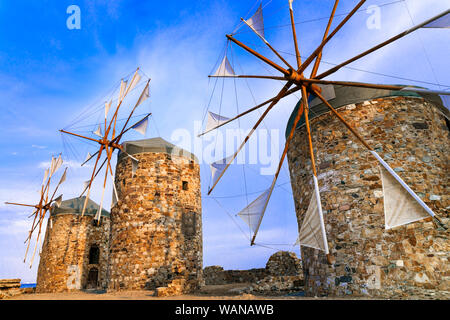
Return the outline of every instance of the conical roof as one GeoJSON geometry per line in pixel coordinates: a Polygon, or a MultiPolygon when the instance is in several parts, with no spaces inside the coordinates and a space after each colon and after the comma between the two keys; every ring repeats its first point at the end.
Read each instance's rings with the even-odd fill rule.
{"type": "MultiPolygon", "coordinates": [[[[81,215],[83,207],[86,197],[82,195],[82,197],[75,198],[62,201],[60,207],[54,206],[52,210],[52,215],[67,214],[77,214],[81,215]]],[[[86,209],[84,214],[87,215],[94,216],[97,212],[99,208],[99,205],[93,201],[94,200],[89,199],[87,204],[86,209]]],[[[104,209],[102,209],[102,216],[110,217],[110,213],[104,209]]]]}
{"type": "MultiPolygon", "coordinates": [[[[126,152],[131,155],[136,154],[149,152],[158,153],[164,153],[173,155],[177,156],[181,156],[192,160],[198,163],[197,157],[193,154],[159,137],[156,138],[144,139],[143,140],[127,141],[122,144],[126,152]]],[[[119,158],[124,152],[119,152],[119,158]]]]}

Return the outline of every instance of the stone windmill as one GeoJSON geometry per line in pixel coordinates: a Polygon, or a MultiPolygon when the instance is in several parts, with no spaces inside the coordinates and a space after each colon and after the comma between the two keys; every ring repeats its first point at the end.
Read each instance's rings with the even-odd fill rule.
{"type": "MultiPolygon", "coordinates": [[[[302,61],[299,49],[294,18],[293,0],[289,0],[289,11],[296,61],[296,66],[291,65],[267,40],[265,35],[262,3],[249,19],[241,19],[241,26],[246,26],[278,57],[282,64],[273,61],[235,38],[236,32],[227,35],[227,48],[219,68],[210,77],[234,79],[238,78],[266,79],[284,82],[284,86],[276,96],[231,118],[209,112],[206,130],[200,136],[225,125],[264,106],[268,105],[264,111],[233,155],[211,164],[213,182],[208,194],[212,192],[221,178],[263,120],[281,99],[299,91],[303,94],[288,124],[284,149],[276,172],[269,188],[238,214],[249,226],[254,234],[251,241],[253,245],[285,157],[290,151],[291,182],[293,187],[299,226],[299,243],[307,254],[304,258],[304,270],[312,270],[311,286],[320,291],[333,286],[335,293],[341,280],[347,280],[345,271],[335,265],[337,254],[335,248],[339,231],[328,208],[336,204],[336,198],[330,198],[328,193],[322,194],[326,188],[320,186],[319,180],[327,167],[317,168],[317,151],[322,151],[327,146],[322,143],[324,130],[330,133],[337,121],[340,133],[344,128],[359,142],[355,146],[366,165],[378,167],[377,175],[372,178],[378,182],[383,201],[379,203],[384,207],[384,226],[386,230],[415,222],[433,219],[436,224],[434,230],[446,230],[442,218],[447,219],[443,203],[431,209],[431,203],[420,196],[411,186],[413,178],[400,173],[397,163],[393,169],[390,159],[383,158],[381,150],[386,140],[374,141],[360,127],[376,129],[363,118],[364,111],[337,112],[338,108],[351,105],[353,95],[358,98],[355,102],[373,105],[370,101],[383,96],[412,96],[425,99],[418,110],[423,110],[422,116],[426,118],[424,126],[432,123],[437,133],[447,128],[449,114],[442,101],[448,99],[449,92],[428,90],[410,85],[390,85],[343,81],[326,80],[327,76],[352,63],[404,37],[421,28],[450,28],[450,10],[445,11],[395,36],[320,74],[318,72],[323,50],[328,43],[362,6],[367,1],[361,0],[332,31],[331,27],[339,1],[335,0],[321,43],[308,58],[302,61]],[[264,75],[238,75],[226,56],[231,43],[235,44],[281,74],[280,76],[264,75]],[[303,73],[310,64],[313,68],[309,77],[303,73]],[[320,127],[316,123],[318,119],[328,124],[320,127]],[[318,110],[327,116],[316,117],[318,110]],[[312,127],[321,131],[311,132],[312,127]],[[428,105],[426,101],[432,101],[432,106],[428,105]],[[326,258],[323,265],[323,254],[326,258]],[[299,164],[298,159],[304,160],[299,164]]],[[[429,174],[423,183],[428,183],[430,188],[437,182],[443,189],[446,184],[445,167],[437,166],[435,180],[429,174]]],[[[355,231],[353,236],[347,236],[346,240],[357,241],[368,237],[355,231]]],[[[346,172],[338,167],[332,167],[334,175],[339,175],[344,183],[346,172]]],[[[405,104],[417,105],[408,100],[395,104],[401,110],[410,110],[405,104]]],[[[398,112],[398,110],[386,108],[380,102],[378,112],[398,112]]],[[[326,142],[331,144],[340,142],[339,137],[347,137],[346,133],[326,142]]],[[[348,261],[354,259],[354,252],[345,256],[348,261]]],[[[448,134],[442,132],[443,141],[448,141],[448,134]]],[[[359,189],[353,193],[355,197],[361,197],[359,189]]],[[[440,160],[446,155],[436,151],[440,160]]],[[[338,152],[347,150],[344,146],[342,150],[333,150],[338,157],[338,152]]],[[[420,140],[430,145],[434,140],[420,140]]],[[[367,278],[368,274],[365,270],[360,276],[367,278]]],[[[442,231],[444,237],[448,239],[448,232],[442,231]]],[[[345,222],[347,226],[352,221],[349,217],[345,222]]],[[[366,223],[366,228],[372,227],[372,223],[366,223]]],[[[440,276],[436,276],[435,284],[439,282],[440,276]]],[[[368,259],[363,251],[358,253],[366,258],[368,259]]],[[[423,150],[424,144],[415,147],[423,150]]],[[[326,161],[319,159],[320,166],[326,161]]]]}

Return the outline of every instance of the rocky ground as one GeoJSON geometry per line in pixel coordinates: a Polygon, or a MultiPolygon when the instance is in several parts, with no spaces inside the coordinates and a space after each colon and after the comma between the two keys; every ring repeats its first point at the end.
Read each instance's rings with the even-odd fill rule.
{"type": "MultiPolygon", "coordinates": [[[[198,293],[192,294],[188,294],[170,297],[159,298],[155,296],[153,291],[126,291],[106,293],[83,291],[67,293],[44,293],[40,294],[32,293],[22,293],[14,296],[6,297],[4,299],[17,300],[156,300],[160,299],[169,300],[370,300],[381,300],[384,298],[362,297],[350,297],[346,298],[340,297],[310,297],[298,296],[299,293],[281,294],[279,291],[272,294],[250,294],[244,292],[253,284],[247,283],[240,283],[238,284],[216,285],[208,285],[203,287],[198,293]]],[[[449,297],[448,293],[432,293],[428,296],[399,296],[398,299],[407,300],[419,300],[424,299],[445,300],[449,297]]]]}

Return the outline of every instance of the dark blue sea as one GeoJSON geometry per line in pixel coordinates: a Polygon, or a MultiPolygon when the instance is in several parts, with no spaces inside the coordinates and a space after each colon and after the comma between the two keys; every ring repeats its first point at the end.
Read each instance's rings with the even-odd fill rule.
{"type": "Polygon", "coordinates": [[[32,288],[36,287],[36,283],[21,283],[20,288],[32,288]]]}

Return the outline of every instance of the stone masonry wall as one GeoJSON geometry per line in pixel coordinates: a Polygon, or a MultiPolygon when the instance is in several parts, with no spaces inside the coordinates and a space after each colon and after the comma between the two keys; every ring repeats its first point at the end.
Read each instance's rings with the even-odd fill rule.
{"type": "Polygon", "coordinates": [[[94,217],[86,215],[82,217],[77,214],[61,214],[57,215],[52,215],[48,222],[38,269],[36,292],[60,292],[84,289],[87,287],[89,269],[94,268],[98,270],[98,288],[102,289],[106,288],[106,278],[108,255],[108,246],[110,226],[109,218],[101,217],[101,223],[97,226],[93,225],[94,217]],[[89,264],[89,251],[92,245],[98,246],[100,252],[98,264],[89,264]],[[50,219],[52,219],[52,227],[50,227],[50,219]]]}
{"type": "MultiPolygon", "coordinates": [[[[177,294],[197,289],[202,283],[202,231],[200,181],[199,165],[187,158],[161,153],[146,152],[132,155],[140,161],[133,177],[131,158],[121,156],[116,167],[116,183],[119,199],[118,203],[112,208],[111,217],[110,257],[108,290],[134,290],[149,289],[154,290],[161,287],[170,287],[170,294],[177,294]]],[[[161,288],[158,293],[164,295],[161,288]]]]}
{"type": "Polygon", "coordinates": [[[266,268],[261,268],[245,270],[225,270],[219,266],[209,266],[204,268],[203,274],[205,283],[207,285],[220,285],[234,283],[252,283],[262,279],[267,276],[266,268]]]}
{"type": "MultiPolygon", "coordinates": [[[[327,113],[312,120],[311,129],[325,224],[332,264],[328,264],[324,252],[301,246],[306,295],[365,295],[385,297],[418,296],[440,291],[448,300],[450,287],[450,252],[449,231],[437,226],[429,219],[388,230],[384,229],[384,214],[382,185],[377,161],[334,115],[327,113]]],[[[338,112],[346,119],[417,194],[442,220],[447,226],[449,221],[448,210],[450,204],[449,161],[449,130],[443,117],[430,102],[420,98],[395,97],[376,99],[339,108],[338,112]]],[[[296,130],[288,152],[289,165],[299,230],[313,191],[312,172],[305,127],[296,130]]]]}

